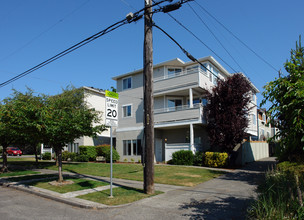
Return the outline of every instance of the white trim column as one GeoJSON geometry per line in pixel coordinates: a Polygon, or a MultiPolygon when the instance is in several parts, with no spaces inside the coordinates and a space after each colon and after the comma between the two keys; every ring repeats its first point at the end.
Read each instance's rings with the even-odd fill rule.
{"type": "Polygon", "coordinates": [[[190,127],[190,150],[194,153],[195,152],[194,143],[194,134],[193,125],[191,122],[190,127]]]}
{"type": "Polygon", "coordinates": [[[193,108],[193,93],[192,88],[189,88],[189,104],[190,108],[193,108]]]}

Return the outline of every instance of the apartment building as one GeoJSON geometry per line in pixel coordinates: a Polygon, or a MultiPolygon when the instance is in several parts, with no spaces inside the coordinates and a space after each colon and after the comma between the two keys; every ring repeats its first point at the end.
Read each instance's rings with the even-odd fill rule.
{"type": "MultiPolygon", "coordinates": [[[[203,66],[193,62],[184,62],[178,58],[158,64],[153,67],[154,81],[153,85],[154,89],[154,118],[155,140],[155,162],[170,161],[173,152],[184,149],[194,151],[201,150],[205,150],[209,148],[204,111],[206,91],[211,89],[216,83],[216,77],[223,79],[227,78],[231,74],[211,56],[199,59],[203,66]],[[206,68],[211,71],[206,71],[206,68]]],[[[143,71],[143,69],[117,76],[113,78],[117,83],[117,91],[119,94],[119,115],[118,126],[116,132],[116,148],[120,155],[122,160],[140,160],[143,149],[143,71]]],[[[251,120],[246,132],[250,135],[257,135],[256,110],[256,98],[255,94],[259,92],[257,88],[252,84],[252,108],[250,116],[251,120]]]]}
{"type": "Polygon", "coordinates": [[[274,135],[271,133],[273,133],[271,124],[269,122],[270,119],[269,118],[266,114],[266,109],[262,108],[258,108],[260,109],[257,109],[258,119],[258,140],[261,141],[265,141],[274,135]]]}

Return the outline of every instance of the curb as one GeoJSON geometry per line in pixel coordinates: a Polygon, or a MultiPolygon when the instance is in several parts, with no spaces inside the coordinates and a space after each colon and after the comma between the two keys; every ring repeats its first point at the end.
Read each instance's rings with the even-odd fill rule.
{"type": "Polygon", "coordinates": [[[31,186],[26,186],[22,184],[14,183],[9,182],[2,179],[2,181],[0,178],[0,186],[12,188],[18,190],[35,195],[48,199],[63,203],[72,206],[85,209],[99,210],[103,209],[118,208],[127,206],[132,204],[133,203],[121,204],[123,205],[110,206],[90,201],[77,198],[67,198],[59,197],[49,194],[55,192],[46,193],[48,192],[43,192],[40,188],[31,186]]]}

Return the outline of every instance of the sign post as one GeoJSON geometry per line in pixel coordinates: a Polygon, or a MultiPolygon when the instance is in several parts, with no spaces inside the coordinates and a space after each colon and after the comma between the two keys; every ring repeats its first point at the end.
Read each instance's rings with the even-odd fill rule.
{"type": "Polygon", "coordinates": [[[112,126],[117,126],[118,122],[118,93],[112,92],[107,90],[105,91],[106,105],[106,126],[110,126],[110,151],[110,198],[114,198],[113,197],[112,187],[113,183],[112,179],[113,175],[113,149],[112,151],[113,145],[112,130],[112,126]]]}

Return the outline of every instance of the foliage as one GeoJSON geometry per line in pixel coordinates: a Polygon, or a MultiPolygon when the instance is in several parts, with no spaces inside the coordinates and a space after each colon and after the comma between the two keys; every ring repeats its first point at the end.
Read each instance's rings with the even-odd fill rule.
{"type": "Polygon", "coordinates": [[[70,158],[71,161],[75,161],[76,159],[77,154],[73,152],[64,151],[62,154],[62,160],[64,161],[68,161],[70,158]]]}
{"type": "Polygon", "coordinates": [[[181,151],[177,151],[173,153],[172,154],[172,163],[175,165],[191,165],[189,166],[193,165],[193,154],[191,150],[179,150],[181,151]]]}
{"type": "Polygon", "coordinates": [[[50,152],[46,152],[42,154],[42,160],[51,160],[51,153],[50,152]]]}
{"type": "Polygon", "coordinates": [[[96,147],[94,146],[79,146],[79,154],[82,155],[86,155],[88,157],[89,161],[95,161],[96,159],[97,154],[96,151],[96,147]]]}
{"type": "Polygon", "coordinates": [[[304,183],[302,178],[297,177],[294,173],[278,169],[267,172],[265,180],[258,188],[258,197],[248,212],[250,218],[255,219],[304,219],[303,195],[304,183]]]}
{"type": "Polygon", "coordinates": [[[226,153],[210,152],[206,152],[205,155],[205,159],[204,164],[209,167],[226,167],[228,164],[228,154],[226,153]]]}
{"type": "Polygon", "coordinates": [[[193,161],[193,165],[198,166],[203,166],[204,164],[204,156],[205,156],[204,152],[198,151],[196,151],[194,155],[193,161]]]}
{"type": "Polygon", "coordinates": [[[224,81],[222,80],[218,80],[217,86],[213,87],[212,92],[208,92],[207,97],[208,103],[206,107],[206,113],[209,139],[211,147],[215,151],[226,152],[230,153],[236,145],[242,142],[246,135],[245,130],[248,125],[248,114],[250,110],[249,108],[251,89],[250,82],[241,74],[234,74],[224,81]]]}
{"type": "Polygon", "coordinates": [[[88,162],[89,160],[89,159],[88,155],[86,155],[82,154],[81,156],[81,154],[76,156],[76,161],[79,162],[88,162]]]}
{"type": "MultiPolygon", "coordinates": [[[[100,146],[96,146],[97,155],[100,156],[101,156],[105,157],[106,161],[106,162],[110,162],[110,145],[98,145],[100,146]]],[[[113,162],[119,161],[120,157],[120,156],[116,150],[117,149],[112,148],[112,158],[113,162]]]]}
{"type": "Polygon", "coordinates": [[[264,105],[267,101],[272,104],[267,113],[271,116],[273,125],[275,123],[275,119],[278,119],[276,125],[280,130],[276,137],[280,136],[281,148],[280,160],[286,160],[295,161],[300,158],[303,158],[304,154],[304,109],[303,111],[304,102],[304,47],[301,46],[301,36],[295,50],[291,49],[291,58],[284,65],[286,70],[289,74],[285,77],[281,77],[270,82],[265,86],[265,90],[263,93],[264,99],[260,105],[264,105]]]}

